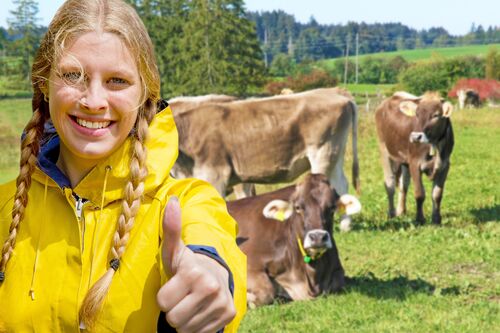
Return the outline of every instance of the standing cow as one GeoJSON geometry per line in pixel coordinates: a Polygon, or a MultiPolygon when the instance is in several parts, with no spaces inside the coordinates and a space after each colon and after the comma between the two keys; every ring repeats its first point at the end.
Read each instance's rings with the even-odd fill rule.
{"type": "MultiPolygon", "coordinates": [[[[322,173],[327,175],[333,187],[341,194],[347,193],[348,183],[343,171],[344,154],[349,132],[352,127],[353,164],[352,168],[354,185],[359,189],[359,174],[357,150],[357,108],[352,98],[348,93],[337,88],[324,88],[301,93],[257,99],[240,100],[222,104],[203,105],[196,109],[174,115],[179,132],[179,157],[172,170],[175,177],[194,177],[203,179],[214,185],[223,196],[227,187],[240,183],[269,183],[290,182],[308,170],[314,173],[322,173]]],[[[350,226],[350,219],[346,217],[341,220],[341,230],[348,230],[350,226]]]]}
{"type": "Polygon", "coordinates": [[[248,276],[247,287],[247,301],[251,307],[271,303],[279,292],[278,286],[284,289],[292,300],[306,300],[321,294],[338,291],[344,287],[344,273],[332,233],[332,222],[333,212],[337,209],[345,209],[348,215],[356,213],[361,209],[359,201],[354,196],[346,195],[341,197],[331,188],[327,178],[321,174],[309,174],[297,186],[291,186],[272,192],[227,203],[228,210],[238,223],[239,229],[237,239],[238,244],[247,257],[248,276]]]}
{"type": "Polygon", "coordinates": [[[375,117],[385,180],[385,185],[389,203],[389,217],[406,213],[406,194],[408,189],[410,178],[413,180],[416,203],[416,221],[421,224],[425,223],[423,208],[425,193],[422,181],[422,173],[427,174],[433,182],[432,193],[433,206],[432,223],[441,224],[440,208],[444,186],[450,166],[450,157],[454,144],[453,130],[450,118],[453,108],[451,103],[442,101],[437,93],[427,93],[420,98],[406,93],[397,93],[383,101],[376,111],[375,117]],[[397,211],[394,206],[394,196],[396,181],[399,181],[400,193],[397,211]]]}

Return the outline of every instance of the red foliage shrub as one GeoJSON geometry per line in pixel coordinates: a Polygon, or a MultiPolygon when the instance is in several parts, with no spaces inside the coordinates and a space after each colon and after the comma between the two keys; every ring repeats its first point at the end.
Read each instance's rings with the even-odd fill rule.
{"type": "Polygon", "coordinates": [[[492,79],[480,79],[476,78],[466,79],[465,78],[459,80],[452,89],[448,92],[448,97],[453,98],[457,98],[457,92],[460,90],[472,89],[476,91],[479,95],[481,101],[484,101],[488,99],[492,100],[496,100],[500,99],[500,82],[496,80],[492,79]]]}

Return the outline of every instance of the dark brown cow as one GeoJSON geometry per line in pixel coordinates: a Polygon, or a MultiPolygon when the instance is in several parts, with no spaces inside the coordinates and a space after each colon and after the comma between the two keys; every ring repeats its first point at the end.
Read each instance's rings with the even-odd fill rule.
{"type": "Polygon", "coordinates": [[[389,217],[406,213],[406,195],[411,177],[414,184],[414,190],[417,208],[416,221],[421,224],[425,223],[423,208],[425,193],[422,181],[422,173],[427,174],[433,182],[432,195],[433,204],[432,223],[441,224],[440,207],[445,183],[450,166],[450,157],[454,144],[454,137],[450,118],[453,108],[451,103],[442,101],[438,94],[428,93],[421,97],[416,97],[406,93],[397,93],[383,101],[377,110],[375,116],[385,180],[385,185],[389,203],[389,217]],[[397,211],[394,206],[394,196],[396,181],[399,181],[400,193],[397,211]]]}
{"type": "Polygon", "coordinates": [[[348,195],[339,196],[331,187],[327,177],[321,174],[308,174],[304,180],[295,186],[290,186],[273,192],[226,203],[229,211],[238,223],[239,227],[237,242],[247,256],[248,274],[247,299],[250,307],[271,303],[282,287],[292,300],[310,299],[323,293],[328,293],[340,290],[344,285],[344,273],[332,234],[332,225],[333,211],[337,208],[345,208],[348,215],[359,212],[361,205],[355,197],[348,195]]]}

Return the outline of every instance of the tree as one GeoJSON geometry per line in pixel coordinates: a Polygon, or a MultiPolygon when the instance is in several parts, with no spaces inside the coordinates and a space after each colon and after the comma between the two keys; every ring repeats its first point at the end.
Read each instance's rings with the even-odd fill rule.
{"type": "Polygon", "coordinates": [[[9,33],[15,37],[13,44],[14,49],[18,51],[18,55],[24,58],[20,70],[22,76],[30,80],[31,58],[34,54],[41,38],[37,32],[39,30],[38,21],[40,20],[37,16],[39,11],[37,1],[31,0],[13,0],[13,3],[17,8],[9,12],[12,16],[12,18],[7,20],[9,28],[9,33]]]}
{"type": "Polygon", "coordinates": [[[181,72],[180,84],[177,90],[177,94],[192,94],[225,93],[242,95],[246,93],[250,87],[261,84],[264,71],[261,51],[256,34],[255,25],[245,17],[244,5],[243,0],[192,0],[189,4],[189,11],[180,44],[179,56],[181,60],[178,68],[181,72]]]}
{"type": "Polygon", "coordinates": [[[500,54],[497,50],[496,48],[490,48],[487,54],[485,61],[485,75],[487,79],[491,79],[500,80],[500,54]]]}

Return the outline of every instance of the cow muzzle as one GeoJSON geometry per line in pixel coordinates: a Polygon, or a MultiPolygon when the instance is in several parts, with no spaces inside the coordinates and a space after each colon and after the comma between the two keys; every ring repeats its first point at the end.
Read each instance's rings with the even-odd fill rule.
{"type": "Polygon", "coordinates": [[[429,143],[429,140],[427,136],[424,132],[411,132],[410,137],[409,139],[411,143],[429,143]]]}
{"type": "Polygon", "coordinates": [[[307,232],[304,238],[304,249],[308,255],[314,260],[318,258],[322,255],[329,249],[332,248],[332,241],[330,235],[327,231],[319,229],[314,229],[316,230],[311,230],[307,232]]]}

